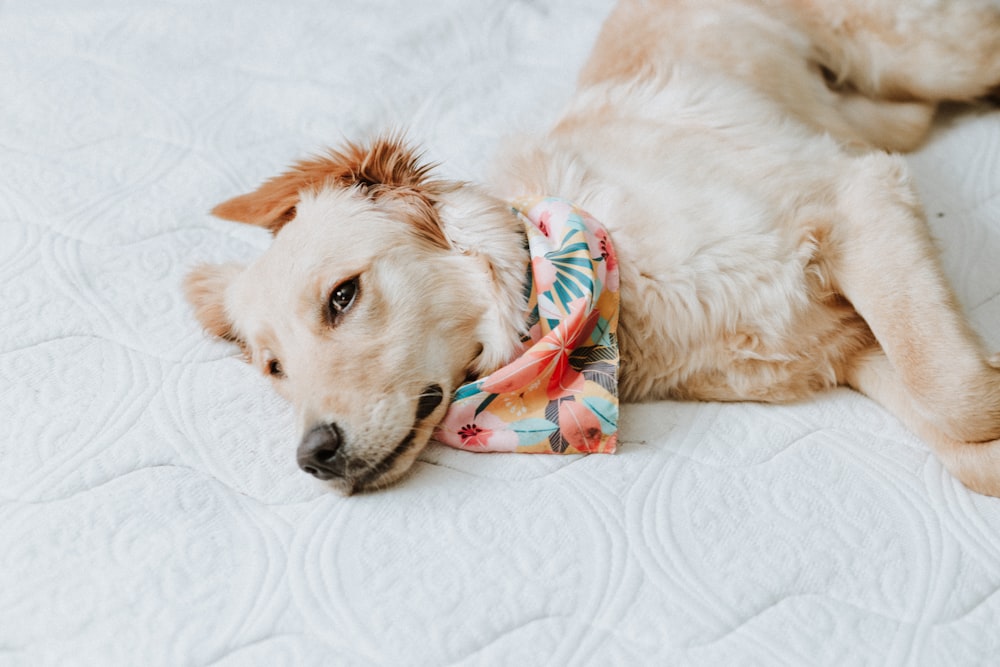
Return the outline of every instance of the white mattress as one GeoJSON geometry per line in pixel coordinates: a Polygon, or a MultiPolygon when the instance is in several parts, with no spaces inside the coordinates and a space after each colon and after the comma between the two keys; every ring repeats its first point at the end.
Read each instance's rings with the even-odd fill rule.
{"type": "MultiPolygon", "coordinates": [[[[1000,661],[1000,501],[971,494],[949,477],[923,444],[871,401],[844,389],[792,406],[659,403],[624,407],[620,454],[585,457],[474,454],[433,447],[405,483],[382,493],[345,498],[326,492],[296,468],[290,411],[228,345],[205,339],[182,299],[179,282],[192,262],[253,258],[269,243],[267,233],[212,219],[207,209],[324,145],[404,125],[451,177],[480,179],[499,138],[515,128],[543,126],[558,110],[610,4],[607,0],[308,2],[141,0],[43,0],[0,3],[0,663],[14,665],[785,664],[974,665],[1000,661]]],[[[1000,111],[948,115],[912,163],[949,271],[972,321],[995,349],[1000,343],[1000,111]]]]}

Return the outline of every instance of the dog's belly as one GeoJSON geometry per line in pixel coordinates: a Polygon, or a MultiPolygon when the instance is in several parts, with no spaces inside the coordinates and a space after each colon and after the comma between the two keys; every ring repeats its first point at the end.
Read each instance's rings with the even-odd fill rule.
{"type": "Polygon", "coordinates": [[[659,85],[596,86],[579,94],[552,133],[537,146],[507,159],[518,176],[505,187],[514,192],[553,193],[576,200],[607,225],[619,256],[622,307],[619,334],[622,359],[621,393],[624,399],[686,398],[712,400],[790,401],[843,382],[850,358],[876,344],[863,319],[836,293],[827,267],[829,230],[840,214],[835,208],[836,174],[852,169],[851,158],[835,141],[788,117],[778,105],[738,82],[692,74],[676,73],[659,85]]]}
{"type": "MultiPolygon", "coordinates": [[[[622,395],[627,400],[666,398],[722,400],[790,401],[843,382],[850,358],[876,344],[867,326],[851,305],[836,293],[826,266],[831,251],[826,241],[833,212],[824,207],[821,187],[815,197],[786,197],[784,188],[771,191],[724,178],[710,184],[675,172],[669,188],[654,189],[650,183],[635,182],[646,194],[645,198],[625,197],[605,213],[618,253],[621,276],[621,311],[622,395]]],[[[790,180],[785,186],[795,188],[803,185],[790,180]]]]}
{"type": "Polygon", "coordinates": [[[789,401],[843,382],[847,363],[858,352],[875,344],[864,320],[834,290],[826,265],[830,250],[826,245],[827,229],[822,209],[798,205],[782,210],[774,200],[764,206],[757,193],[702,188],[698,191],[709,196],[701,201],[691,192],[685,201],[697,203],[698,220],[654,197],[650,208],[625,207],[621,217],[608,213],[611,232],[616,244],[621,275],[621,317],[619,334],[622,359],[621,391],[626,401],[669,397],[710,400],[789,401]]]}
{"type": "Polygon", "coordinates": [[[785,273],[773,275],[774,283],[763,283],[761,274],[708,273],[692,278],[663,278],[622,270],[622,307],[619,335],[622,360],[621,395],[626,400],[674,398],[733,401],[738,400],[791,401],[843,382],[847,365],[858,352],[875,346],[875,340],[864,321],[845,300],[824,290],[811,262],[797,276],[791,275],[799,267],[789,264],[785,273]]]}

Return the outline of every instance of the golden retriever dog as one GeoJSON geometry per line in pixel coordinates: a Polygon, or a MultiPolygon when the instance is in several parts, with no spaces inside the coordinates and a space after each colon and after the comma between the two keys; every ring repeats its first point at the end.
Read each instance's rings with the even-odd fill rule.
{"type": "Polygon", "coordinates": [[[960,311],[942,272],[903,158],[892,153],[919,146],[943,100],[969,101],[995,93],[1000,82],[1000,7],[992,0],[623,0],[605,23],[573,97],[550,132],[506,143],[490,186],[440,180],[400,135],[391,134],[306,159],[252,192],[220,204],[213,212],[222,218],[265,227],[275,233],[271,247],[251,265],[198,265],[187,278],[186,294],[208,333],[235,342],[295,408],[300,433],[299,465],[345,493],[385,486],[406,473],[447,411],[451,394],[465,379],[489,373],[518,355],[526,326],[523,284],[528,259],[523,229],[504,198],[548,194],[571,200],[604,223],[615,243],[620,271],[620,397],[626,401],[669,398],[720,401],[792,402],[836,385],[848,385],[882,404],[929,444],[949,471],[975,492],[1000,496],[1000,357],[988,357],[960,311]]]}

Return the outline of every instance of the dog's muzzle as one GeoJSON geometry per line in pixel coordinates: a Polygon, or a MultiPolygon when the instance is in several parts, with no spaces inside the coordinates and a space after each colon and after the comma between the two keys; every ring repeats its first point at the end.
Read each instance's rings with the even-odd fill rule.
{"type": "Polygon", "coordinates": [[[331,422],[316,425],[304,435],[297,451],[297,463],[303,471],[323,481],[347,478],[349,469],[355,479],[344,480],[362,487],[375,481],[392,467],[397,459],[404,454],[414,441],[417,425],[434,413],[444,400],[444,390],[439,384],[432,384],[424,388],[417,400],[414,428],[385,458],[377,462],[352,460],[342,449],[343,435],[336,423],[331,422]]]}

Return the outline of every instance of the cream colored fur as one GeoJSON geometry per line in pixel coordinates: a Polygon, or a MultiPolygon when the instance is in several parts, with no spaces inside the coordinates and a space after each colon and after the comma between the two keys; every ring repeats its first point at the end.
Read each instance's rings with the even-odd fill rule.
{"type": "Polygon", "coordinates": [[[939,101],[986,96],[1000,81],[1000,9],[996,2],[965,0],[938,3],[786,0],[624,1],[608,19],[574,97],[556,125],[546,136],[515,140],[501,156],[490,194],[472,185],[434,181],[405,144],[393,136],[302,163],[257,190],[219,206],[217,214],[275,230],[274,245],[250,267],[199,267],[189,276],[188,295],[209,332],[238,341],[266,373],[280,359],[275,385],[296,407],[303,434],[318,424],[337,424],[340,465],[334,483],[345,492],[387,484],[406,472],[446,409],[445,401],[425,417],[419,416],[419,395],[435,384],[448,396],[466,376],[488,372],[516,355],[524,316],[521,283],[527,259],[520,233],[502,198],[526,194],[551,194],[574,200],[606,224],[616,245],[621,271],[621,392],[624,400],[665,399],[788,401],[843,383],[874,397],[929,442],[946,467],[975,491],[1000,496],[1000,363],[989,363],[946,286],[903,160],[880,149],[907,150],[921,143],[939,101]],[[321,315],[334,287],[358,275],[361,292],[352,308],[332,325],[321,315]]]}

